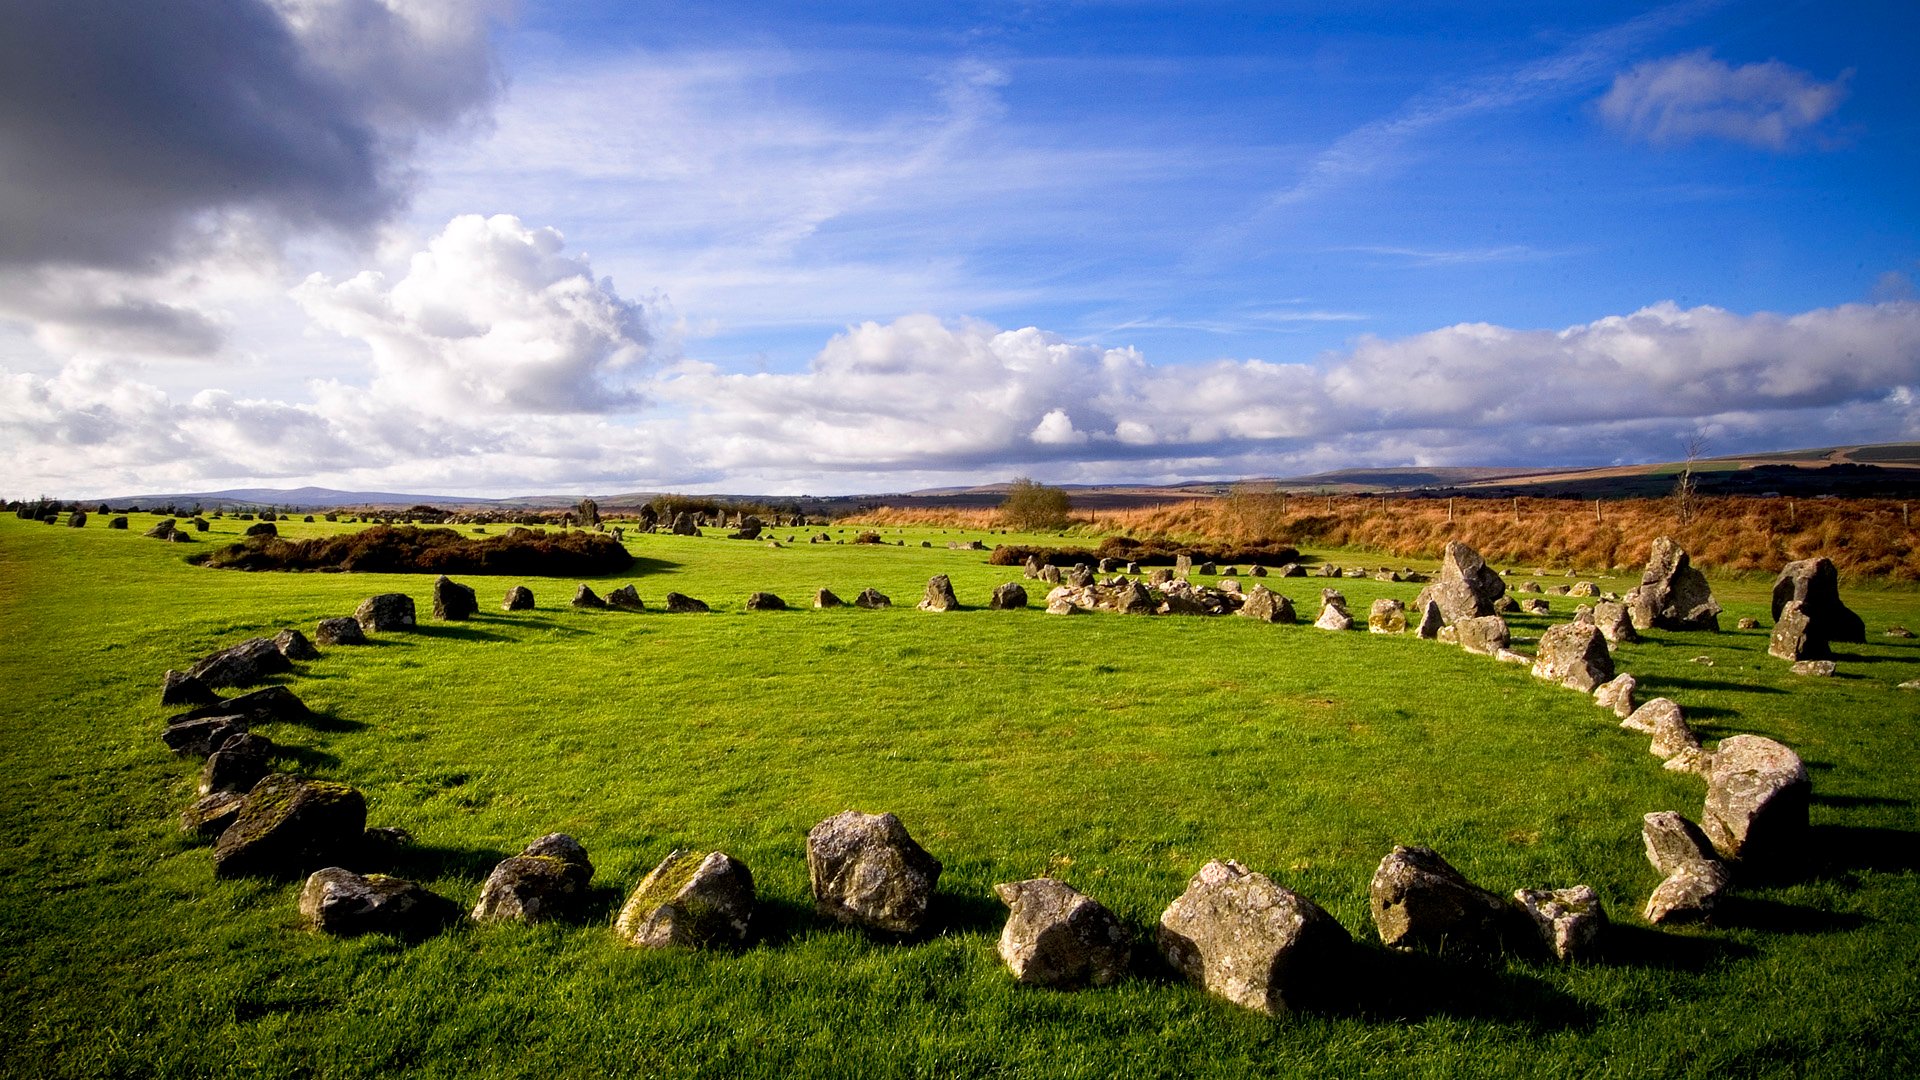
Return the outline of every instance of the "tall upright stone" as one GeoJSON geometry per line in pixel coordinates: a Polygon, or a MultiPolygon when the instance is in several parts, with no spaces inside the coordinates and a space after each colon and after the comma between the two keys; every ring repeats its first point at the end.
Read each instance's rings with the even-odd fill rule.
{"type": "Polygon", "coordinates": [[[1674,631],[1718,630],[1718,616],[1722,609],[1714,598],[1704,575],[1690,564],[1689,555],[1674,540],[1663,536],[1653,542],[1640,584],[1623,598],[1633,625],[1638,631],[1655,628],[1674,631]]]}
{"type": "Polygon", "coordinates": [[[1256,1012],[1279,1016],[1311,1003],[1344,976],[1352,939],[1332,916],[1310,900],[1233,861],[1207,862],[1190,880],[1186,891],[1163,911],[1156,934],[1160,949],[1176,972],[1211,993],[1256,1012]]]}
{"type": "Polygon", "coordinates": [[[1831,642],[1863,643],[1865,639],[1864,621],[1841,601],[1838,592],[1837,571],[1830,559],[1822,558],[1790,562],[1782,569],[1773,586],[1771,604],[1772,617],[1777,624],[1788,604],[1797,601],[1807,622],[1806,635],[1822,647],[1831,642]]]}
{"type": "Polygon", "coordinates": [[[1421,590],[1413,606],[1420,610],[1430,598],[1438,604],[1445,623],[1452,624],[1464,619],[1496,614],[1495,602],[1506,595],[1506,584],[1499,574],[1490,568],[1476,551],[1464,543],[1450,540],[1446,545],[1439,579],[1421,590]]]}

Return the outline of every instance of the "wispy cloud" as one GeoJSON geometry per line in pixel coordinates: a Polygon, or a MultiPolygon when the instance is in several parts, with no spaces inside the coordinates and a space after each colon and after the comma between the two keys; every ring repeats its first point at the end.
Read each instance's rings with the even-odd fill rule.
{"type": "Polygon", "coordinates": [[[1523,245],[1507,245],[1479,248],[1451,249],[1423,249],[1377,245],[1361,245],[1338,248],[1333,250],[1377,256],[1411,266],[1440,266],[1487,263],[1536,261],[1555,257],[1557,253],[1542,250],[1523,245]]]}
{"type": "Polygon", "coordinates": [[[1825,83],[1809,73],[1774,60],[1734,67],[1703,50],[1640,64],[1618,76],[1597,105],[1598,114],[1611,127],[1629,137],[1660,145],[1713,137],[1777,151],[1786,150],[1797,138],[1834,113],[1846,95],[1850,70],[1825,83]]]}

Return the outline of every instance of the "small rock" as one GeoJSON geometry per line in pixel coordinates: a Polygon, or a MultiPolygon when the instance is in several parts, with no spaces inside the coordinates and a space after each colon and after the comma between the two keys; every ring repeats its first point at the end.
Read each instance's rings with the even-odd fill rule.
{"type": "Polygon", "coordinates": [[[1417,630],[1418,637],[1427,640],[1436,640],[1444,623],[1443,614],[1437,602],[1430,598],[1421,606],[1421,617],[1417,630]]]}
{"type": "Polygon", "coordinates": [[[470,917],[476,921],[513,921],[535,923],[574,914],[584,899],[594,870],[584,848],[573,837],[555,832],[528,844],[520,853],[499,862],[490,873],[470,917]]]}
{"type": "Polygon", "coordinates": [[[1884,632],[1884,636],[1905,639],[1909,639],[1914,636],[1912,632],[1903,626],[1897,625],[1893,625],[1888,627],[1884,632]]]}
{"type": "Polygon", "coordinates": [[[704,602],[677,592],[668,592],[664,600],[665,610],[669,613],[710,613],[710,607],[704,602]]]}
{"type": "Polygon", "coordinates": [[[1836,671],[1835,661],[1830,660],[1802,660],[1791,665],[1790,672],[1795,675],[1825,677],[1834,675],[1836,671]]]}
{"type": "Polygon", "coordinates": [[[600,597],[586,584],[581,584],[570,602],[572,607],[586,609],[604,609],[608,607],[607,602],[600,597]]]}
{"type": "Polygon", "coordinates": [[[995,610],[1012,610],[1025,609],[1028,605],[1028,595],[1023,587],[1013,582],[1007,582],[997,586],[993,591],[989,601],[989,608],[995,610]]]}
{"type": "Polygon", "coordinates": [[[854,602],[855,606],[867,609],[876,609],[889,608],[891,604],[890,599],[870,586],[857,595],[854,602]]]}
{"type": "Polygon", "coordinates": [[[610,590],[604,599],[607,608],[630,611],[645,611],[645,606],[634,585],[628,584],[610,590]]]}
{"type": "Polygon", "coordinates": [[[320,620],[317,625],[315,637],[319,645],[330,646],[366,645],[368,641],[358,620],[352,617],[340,617],[320,620]]]}
{"type": "Polygon", "coordinates": [[[241,732],[227,737],[206,760],[200,778],[198,792],[202,797],[217,792],[246,793],[269,772],[275,749],[274,744],[267,738],[247,732],[241,732]]]}
{"type": "Polygon", "coordinates": [[[1126,930],[1110,910],[1058,880],[1041,878],[995,885],[994,892],[1011,910],[998,944],[998,953],[1016,981],[1026,984],[1058,988],[1086,985],[1103,986],[1117,981],[1127,973],[1130,956],[1126,930]]]}
{"type": "Polygon", "coordinates": [[[1296,615],[1290,600],[1271,591],[1261,584],[1256,584],[1247,593],[1244,602],[1237,612],[1240,616],[1270,623],[1290,624],[1296,622],[1296,615]]]}
{"type": "Polygon", "coordinates": [[[652,948],[737,947],[745,943],[756,901],[755,885],[748,867],[721,851],[701,855],[675,849],[633,891],[615,923],[616,933],[634,945],[652,948]]]}
{"type": "Polygon", "coordinates": [[[401,593],[379,594],[366,600],[356,609],[355,616],[366,633],[409,630],[415,626],[415,607],[411,598],[401,593]]]}
{"type": "Polygon", "coordinates": [[[337,936],[353,936],[368,933],[385,933],[408,939],[433,933],[456,919],[457,911],[450,902],[410,880],[379,874],[362,876],[339,867],[329,867],[310,874],[300,894],[299,907],[301,915],[315,930],[337,936]]]}
{"type": "Polygon", "coordinates": [[[189,714],[169,723],[162,733],[163,743],[176,754],[205,758],[213,753],[230,738],[248,731],[247,718],[227,715],[196,717],[189,714]]]}
{"type": "Polygon", "coordinates": [[[1458,646],[1468,652],[1494,656],[1507,649],[1510,642],[1509,629],[1504,619],[1497,615],[1487,615],[1456,620],[1452,625],[1458,646]]]}
{"type": "Polygon", "coordinates": [[[1370,884],[1370,910],[1383,943],[1391,948],[1417,949],[1448,956],[1487,959],[1497,956],[1510,944],[1517,925],[1517,910],[1500,896],[1474,885],[1431,848],[1397,846],[1382,861],[1370,884]]]}
{"type": "Polygon", "coordinates": [[[1750,616],[1739,618],[1736,623],[1736,628],[1740,630],[1753,630],[1759,627],[1758,620],[1750,616]]]}
{"type": "Polygon", "coordinates": [[[534,610],[535,605],[534,595],[530,589],[522,584],[508,590],[502,602],[502,611],[534,610]]]}
{"type": "Polygon", "coordinates": [[[243,793],[231,791],[214,791],[201,797],[182,811],[180,818],[181,831],[194,834],[203,839],[212,839],[225,830],[237,817],[246,800],[243,793]]]}
{"type": "Polygon", "coordinates": [[[750,594],[746,602],[746,610],[753,611],[774,611],[787,610],[788,606],[782,598],[769,592],[760,591],[750,594]]]}
{"type": "Polygon", "coordinates": [[[1327,603],[1323,607],[1314,625],[1319,629],[1338,631],[1350,630],[1353,625],[1353,618],[1338,604],[1327,603]]]}
{"type": "Polygon", "coordinates": [[[169,706],[187,706],[194,707],[212,704],[220,700],[219,695],[195,676],[175,670],[168,670],[163,677],[162,704],[169,706]]]}
{"type": "Polygon", "coordinates": [[[1405,604],[1401,600],[1390,598],[1381,598],[1373,601],[1370,608],[1368,623],[1369,632],[1379,634],[1400,634],[1405,632],[1407,625],[1405,604]]]}
{"type": "Polygon", "coordinates": [[[1683,722],[1680,707],[1670,699],[1661,697],[1650,700],[1631,712],[1620,724],[1622,728],[1652,735],[1675,722],[1683,722]]]}
{"type": "Polygon", "coordinates": [[[1527,614],[1541,615],[1550,614],[1550,605],[1547,600],[1540,598],[1535,598],[1527,601],[1522,605],[1522,611],[1527,614]]]}
{"type": "Polygon", "coordinates": [[[1512,896],[1520,908],[1533,922],[1550,953],[1561,962],[1575,962],[1592,957],[1608,921],[1598,894],[1587,885],[1555,890],[1518,889],[1512,896]]]}
{"type": "Polygon", "coordinates": [[[923,928],[942,865],[913,840],[897,817],[890,813],[871,815],[849,810],[818,823],[808,834],[807,853],[810,882],[818,910],[838,921],[905,935],[923,928]]]}
{"type": "Polygon", "coordinates": [[[207,686],[214,688],[252,685],[262,682],[273,675],[292,671],[292,665],[269,638],[252,638],[208,656],[197,662],[188,672],[207,686]]]}
{"type": "Polygon", "coordinates": [[[845,602],[829,589],[822,588],[816,591],[813,606],[821,609],[843,607],[845,602]]]}
{"type": "Polygon", "coordinates": [[[306,661],[320,658],[321,654],[311,641],[298,629],[288,628],[279,632],[272,641],[283,656],[290,660],[306,661]]]}
{"type": "Polygon", "coordinates": [[[1634,698],[1637,687],[1637,680],[1630,674],[1622,673],[1617,675],[1611,680],[1596,687],[1593,693],[1596,705],[1613,710],[1616,715],[1624,719],[1632,715],[1636,708],[1634,698]]]}
{"type": "MultiPolygon", "coordinates": [[[[958,605],[949,577],[943,573],[929,578],[923,597],[917,606],[921,611],[944,612],[956,609],[958,605]]],[[[1089,580],[1083,584],[1091,585],[1091,581],[1089,574],[1089,580]]],[[[1081,568],[1076,567],[1076,572],[1081,568]]]]}
{"type": "Polygon", "coordinates": [[[1345,977],[1352,939],[1336,920],[1312,901],[1233,861],[1208,863],[1190,879],[1186,890],[1161,914],[1156,941],[1171,966],[1191,982],[1231,1002],[1262,1013],[1280,1015],[1313,1003],[1345,977]]]}
{"type": "Polygon", "coordinates": [[[1593,606],[1591,619],[1609,643],[1636,643],[1640,641],[1625,605],[1610,600],[1602,600],[1593,606]]]}

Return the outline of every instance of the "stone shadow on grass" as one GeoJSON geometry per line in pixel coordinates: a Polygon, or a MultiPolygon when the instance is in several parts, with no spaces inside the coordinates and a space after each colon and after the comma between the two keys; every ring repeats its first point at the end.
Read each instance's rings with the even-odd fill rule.
{"type": "Polygon", "coordinates": [[[1867,917],[1853,913],[1825,911],[1818,908],[1743,895],[1734,895],[1724,899],[1714,913],[1715,922],[1719,925],[1783,934],[1817,934],[1856,929],[1870,922],[1867,917]]]}
{"type": "Polygon", "coordinates": [[[460,622],[417,623],[412,632],[423,637],[449,640],[505,642],[513,640],[507,636],[490,630],[460,622]]]}
{"type": "Polygon", "coordinates": [[[1778,687],[1759,685],[1722,680],[1652,675],[1638,678],[1636,696],[1649,699],[1654,696],[1667,696],[1670,691],[1716,691],[1763,694],[1784,694],[1789,691],[1778,687]]]}
{"type": "Polygon", "coordinates": [[[1880,827],[1827,825],[1814,825],[1808,830],[1801,865],[1805,871],[1802,877],[1832,877],[1858,871],[1893,873],[1920,873],[1920,832],[1880,827]]]}
{"type": "Polygon", "coordinates": [[[340,764],[340,758],[336,755],[326,751],[311,747],[276,743],[274,749],[274,757],[295,764],[294,772],[305,775],[330,769],[340,764]]]}
{"type": "Polygon", "coordinates": [[[427,881],[449,877],[484,880],[498,863],[514,853],[496,848],[425,844],[416,841],[394,849],[389,853],[369,852],[368,861],[387,864],[373,869],[418,881],[427,881]]]}
{"type": "Polygon", "coordinates": [[[371,726],[365,721],[339,717],[330,712],[310,709],[304,717],[280,719],[276,721],[304,727],[317,732],[340,733],[363,731],[371,726]]]}
{"type": "Polygon", "coordinates": [[[1667,932],[1647,927],[1613,922],[1604,932],[1599,959],[1608,966],[1645,968],[1680,972],[1699,973],[1731,960],[1749,957],[1758,952],[1750,946],[1708,935],[1667,932]]]}
{"type": "Polygon", "coordinates": [[[1370,1021],[1415,1022],[1437,1016],[1515,1025],[1537,1033],[1594,1028],[1603,1012],[1530,973],[1455,962],[1417,952],[1402,952],[1370,944],[1354,943],[1342,979],[1305,1005],[1306,1011],[1351,1016],[1370,1021]]]}

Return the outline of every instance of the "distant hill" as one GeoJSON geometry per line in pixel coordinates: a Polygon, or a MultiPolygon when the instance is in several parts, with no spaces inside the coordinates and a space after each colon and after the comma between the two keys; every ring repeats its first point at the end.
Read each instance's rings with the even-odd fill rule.
{"type": "MultiPolygon", "coordinates": [[[[1386,492],[1428,496],[1614,498],[1658,496],[1671,492],[1681,462],[1574,468],[1504,466],[1353,468],[1291,477],[1185,481],[1173,484],[1064,485],[1079,507],[1117,509],[1223,496],[1239,490],[1344,494],[1386,492]]],[[[1920,442],[1815,448],[1702,459],[1694,463],[1702,494],[1815,495],[1920,498],[1920,442]]],[[[347,491],[310,486],[292,489],[244,488],[207,492],[135,495],[83,500],[123,508],[199,505],[209,510],[275,507],[304,510],[326,510],[349,507],[394,508],[429,505],[447,509],[558,509],[578,503],[575,495],[529,495],[500,498],[347,491]]],[[[1004,481],[971,486],[930,488],[907,492],[826,497],[702,494],[693,497],[732,503],[754,502],[797,507],[813,514],[843,513],[885,505],[906,508],[985,508],[999,505],[1009,485],[1004,481]]],[[[662,493],[633,492],[593,496],[603,508],[637,507],[662,493]]]]}

